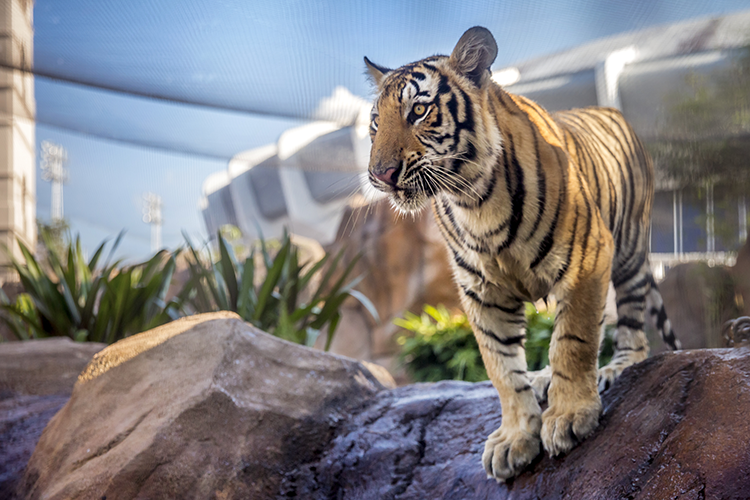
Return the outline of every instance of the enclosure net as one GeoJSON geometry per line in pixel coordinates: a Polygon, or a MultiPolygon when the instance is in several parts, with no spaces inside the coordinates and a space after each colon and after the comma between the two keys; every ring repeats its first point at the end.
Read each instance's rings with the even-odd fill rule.
{"type": "MultiPolygon", "coordinates": [[[[87,227],[93,240],[127,226],[139,246],[148,241],[148,228],[140,223],[140,196],[143,191],[160,191],[165,201],[164,243],[179,242],[181,230],[200,231],[202,225],[197,207],[201,183],[212,172],[226,168],[227,162],[241,151],[275,142],[283,131],[317,118],[351,124],[360,105],[371,98],[371,88],[364,75],[363,55],[384,66],[393,67],[437,53],[448,54],[464,30],[475,25],[487,26],[494,34],[500,48],[493,70],[589,42],[598,38],[692,18],[728,14],[748,7],[744,0],[687,1],[665,0],[630,0],[618,3],[587,0],[385,2],[197,0],[133,0],[126,2],[36,0],[34,7],[33,61],[4,61],[5,67],[33,73],[36,104],[36,141],[60,142],[68,151],[69,184],[65,188],[66,216],[80,228],[87,227]]],[[[37,181],[38,213],[44,218],[49,202],[49,186],[37,181]]]]}

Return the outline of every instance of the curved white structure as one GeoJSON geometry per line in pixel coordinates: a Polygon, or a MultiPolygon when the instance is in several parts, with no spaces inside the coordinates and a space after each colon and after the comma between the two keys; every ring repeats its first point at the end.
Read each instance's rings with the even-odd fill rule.
{"type": "MultiPolygon", "coordinates": [[[[284,132],[276,144],[244,152],[233,158],[225,174],[209,177],[204,185],[206,223],[212,237],[218,224],[236,224],[250,241],[261,233],[267,237],[278,237],[286,226],[293,233],[312,238],[324,244],[334,239],[350,194],[361,188],[369,159],[369,120],[370,104],[338,86],[331,96],[322,100],[314,116],[330,120],[309,123],[284,132]]],[[[709,81],[730,64],[740,47],[746,45],[750,15],[748,11],[722,17],[694,20],[601,39],[566,51],[517,64],[494,72],[492,77],[511,92],[524,95],[538,102],[551,111],[593,105],[613,106],[620,109],[642,139],[647,141],[656,136],[664,119],[665,96],[685,88],[688,73],[704,75],[709,81]]],[[[675,255],[696,251],[682,242],[682,192],[663,191],[658,193],[654,217],[655,251],[665,253],[664,237],[676,243],[668,245],[675,255]],[[668,224],[658,222],[661,206],[671,206],[669,216],[669,235],[660,235],[668,224]]],[[[739,238],[746,237],[747,228],[740,223],[739,238]]],[[[711,227],[706,227],[706,240],[711,241],[711,227]]],[[[747,212],[744,200],[739,208],[741,214],[747,212]]],[[[719,248],[708,243],[705,251],[719,248]]],[[[685,203],[686,210],[695,208],[685,203]]]]}

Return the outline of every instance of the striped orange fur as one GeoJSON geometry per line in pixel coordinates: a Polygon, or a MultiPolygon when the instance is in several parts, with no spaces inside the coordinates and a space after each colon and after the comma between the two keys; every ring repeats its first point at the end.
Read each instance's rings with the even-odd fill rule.
{"type": "Polygon", "coordinates": [[[455,281],[476,336],[489,377],[499,394],[503,411],[501,427],[489,436],[482,461],[489,476],[505,481],[521,472],[540,453],[540,444],[552,455],[564,454],[596,428],[601,410],[600,394],[625,368],[648,357],[648,345],[643,330],[648,304],[666,343],[678,348],[648,265],[648,241],[653,192],[653,165],[639,140],[617,109],[588,108],[550,114],[531,100],[508,93],[492,81],[489,69],[498,51],[490,31],[476,26],[463,35],[450,56],[433,56],[391,71],[364,59],[378,90],[371,123],[372,149],[368,176],[373,186],[387,193],[396,210],[413,213],[430,203],[450,254],[455,281]],[[538,373],[527,373],[524,349],[525,332],[524,301],[535,301],[553,293],[559,302],[550,351],[550,368],[538,373]],[[598,371],[597,365],[605,302],[610,280],[617,292],[618,322],[613,361],[598,371]],[[543,413],[539,403],[550,403],[543,413]]]}

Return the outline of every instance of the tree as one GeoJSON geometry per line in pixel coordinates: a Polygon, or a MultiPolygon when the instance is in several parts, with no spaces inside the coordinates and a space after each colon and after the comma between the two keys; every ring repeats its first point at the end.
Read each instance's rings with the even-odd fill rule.
{"type": "Polygon", "coordinates": [[[750,74],[750,46],[742,49],[729,68],[719,71],[710,81],[705,75],[691,74],[685,77],[689,92],[675,92],[666,97],[667,112],[658,137],[650,146],[651,153],[659,165],[669,176],[678,181],[693,182],[721,179],[732,179],[732,183],[742,182],[746,188],[750,181],[750,74]]]}

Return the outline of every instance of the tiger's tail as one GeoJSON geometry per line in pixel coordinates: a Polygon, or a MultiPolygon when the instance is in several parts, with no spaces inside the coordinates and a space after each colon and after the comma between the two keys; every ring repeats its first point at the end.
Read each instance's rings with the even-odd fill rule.
{"type": "Polygon", "coordinates": [[[663,300],[653,276],[650,276],[650,289],[646,297],[646,301],[647,309],[654,325],[655,325],[666,345],[672,350],[677,350],[681,349],[681,343],[676,338],[670,321],[667,316],[663,300]]]}

